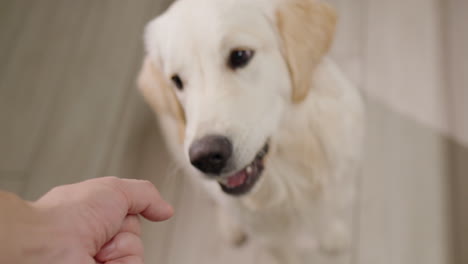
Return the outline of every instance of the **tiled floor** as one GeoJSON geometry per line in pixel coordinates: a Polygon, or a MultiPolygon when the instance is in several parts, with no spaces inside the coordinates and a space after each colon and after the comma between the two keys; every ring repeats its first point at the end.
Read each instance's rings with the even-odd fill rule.
{"type": "MultiPolygon", "coordinates": [[[[177,214],[171,221],[158,225],[145,223],[144,239],[147,247],[147,263],[256,263],[258,252],[251,245],[241,249],[227,248],[217,235],[210,200],[199,190],[190,185],[167,156],[152,114],[134,89],[134,80],[141,61],[141,34],[144,23],[164,9],[170,1],[80,0],[0,0],[0,189],[10,190],[32,200],[56,185],[107,175],[150,179],[158,186],[165,197],[175,205],[177,214]]],[[[368,130],[366,159],[360,186],[360,198],[357,210],[358,220],[352,264],[460,264],[467,263],[468,234],[467,195],[463,190],[468,186],[468,149],[436,131],[447,133],[445,99],[439,97],[445,77],[442,60],[454,67],[459,59],[448,60],[438,41],[443,18],[435,0],[427,1],[419,0],[406,6],[403,1],[331,0],[341,13],[338,35],[332,55],[350,77],[368,96],[368,130]],[[412,34],[422,31],[417,37],[412,34]]],[[[453,83],[462,83],[454,72],[453,83]]],[[[464,108],[457,97],[458,109],[464,108]]]]}

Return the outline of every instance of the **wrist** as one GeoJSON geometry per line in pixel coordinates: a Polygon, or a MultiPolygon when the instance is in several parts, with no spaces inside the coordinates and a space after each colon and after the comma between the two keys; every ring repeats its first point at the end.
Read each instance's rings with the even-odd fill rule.
{"type": "Polygon", "coordinates": [[[0,239],[2,240],[0,250],[0,263],[19,263],[23,264],[36,263],[53,263],[50,255],[56,251],[52,229],[50,223],[48,223],[47,217],[31,204],[21,199],[16,195],[9,193],[0,192],[0,239]]]}

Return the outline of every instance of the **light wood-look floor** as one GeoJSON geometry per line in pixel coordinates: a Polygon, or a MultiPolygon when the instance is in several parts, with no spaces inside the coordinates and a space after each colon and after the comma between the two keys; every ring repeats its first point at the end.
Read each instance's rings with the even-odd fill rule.
{"type": "MultiPolygon", "coordinates": [[[[204,193],[190,185],[167,156],[153,116],[134,88],[134,82],[142,57],[141,37],[144,24],[167,7],[170,1],[146,0],[133,1],[115,0],[0,0],[0,188],[15,192],[28,199],[34,199],[56,185],[107,175],[149,179],[155,183],[166,198],[174,204],[177,214],[172,220],[162,224],[144,224],[147,263],[162,264],[203,263],[257,263],[258,251],[250,245],[240,249],[226,247],[217,234],[211,202],[204,193]]],[[[434,130],[451,126],[444,122],[449,111],[443,90],[447,76],[444,66],[455,67],[460,60],[454,53],[446,54],[443,47],[448,44],[459,50],[454,33],[450,35],[450,42],[442,42],[444,22],[450,12],[459,12],[456,1],[450,1],[450,9],[435,0],[425,1],[330,0],[342,15],[332,56],[356,84],[366,92],[368,99],[368,136],[366,142],[366,157],[360,184],[360,197],[356,212],[357,218],[351,264],[467,264],[468,228],[464,221],[468,217],[465,211],[468,199],[465,192],[468,155],[467,149],[434,130]]],[[[460,86],[466,75],[453,73],[449,79],[460,86]]],[[[456,98],[457,107],[464,107],[460,98],[456,98]]]]}

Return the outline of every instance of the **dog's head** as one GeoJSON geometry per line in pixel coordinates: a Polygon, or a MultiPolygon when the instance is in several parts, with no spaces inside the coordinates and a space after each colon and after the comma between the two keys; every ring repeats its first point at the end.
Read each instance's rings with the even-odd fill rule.
{"type": "Polygon", "coordinates": [[[205,175],[217,179],[225,193],[240,195],[250,191],[267,165],[264,160],[286,108],[305,99],[311,86],[312,72],[330,46],[336,20],[333,10],[328,6],[315,0],[179,0],[165,13],[148,24],[145,35],[147,55],[139,79],[139,86],[146,99],[158,113],[172,116],[179,124],[182,150],[193,168],[205,175]]]}

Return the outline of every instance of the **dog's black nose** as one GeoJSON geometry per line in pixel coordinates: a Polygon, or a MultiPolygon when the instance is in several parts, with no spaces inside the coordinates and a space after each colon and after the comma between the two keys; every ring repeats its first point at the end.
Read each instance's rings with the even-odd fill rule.
{"type": "Polygon", "coordinates": [[[223,170],[232,154],[232,145],[228,138],[223,136],[215,135],[210,135],[202,138],[192,143],[189,150],[189,156],[191,164],[198,169],[203,172],[209,174],[219,174],[223,170]]]}

